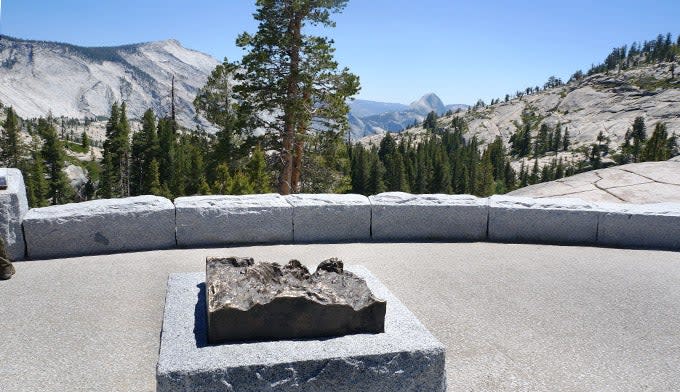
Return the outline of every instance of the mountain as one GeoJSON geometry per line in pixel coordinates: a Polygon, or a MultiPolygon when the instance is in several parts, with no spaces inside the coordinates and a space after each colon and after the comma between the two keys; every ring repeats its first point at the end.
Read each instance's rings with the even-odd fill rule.
{"type": "Polygon", "coordinates": [[[208,76],[219,62],[209,55],[185,48],[177,40],[170,40],[112,47],[84,47],[52,42],[23,40],[0,35],[0,100],[3,104],[13,106],[19,115],[25,118],[44,116],[50,112],[54,115],[78,118],[104,116],[109,116],[111,105],[116,101],[126,101],[129,118],[140,118],[145,110],[151,108],[158,114],[163,115],[169,113],[172,77],[175,76],[175,90],[178,119],[184,126],[193,127],[195,113],[192,102],[199,88],[203,86],[208,76]]]}
{"type": "Polygon", "coordinates": [[[430,112],[434,111],[439,115],[443,115],[449,110],[454,111],[467,108],[467,105],[445,105],[435,93],[429,93],[408,105],[360,100],[353,101],[350,105],[350,130],[352,139],[358,139],[366,136],[388,132],[401,132],[416,123],[422,122],[430,112]]]}
{"type": "MultiPolygon", "coordinates": [[[[680,136],[680,77],[675,70],[680,69],[680,61],[641,65],[616,72],[601,72],[554,87],[545,89],[502,102],[444,116],[438,119],[438,125],[443,128],[450,126],[453,118],[459,116],[465,119],[468,127],[465,137],[469,139],[476,135],[483,144],[491,142],[499,135],[508,146],[510,137],[523,123],[523,117],[532,117],[531,134],[535,138],[541,123],[553,128],[559,123],[563,131],[568,129],[572,145],[569,153],[559,153],[567,160],[587,160],[584,152],[594,143],[600,131],[609,142],[609,148],[612,153],[623,143],[626,132],[631,128],[636,117],[640,116],[644,118],[647,130],[647,137],[651,136],[657,122],[665,122],[669,136],[674,133],[680,136]]],[[[382,137],[377,135],[361,141],[367,143],[378,143],[382,137]]],[[[420,126],[409,130],[409,134],[426,133],[420,126]]],[[[548,162],[555,157],[550,155],[541,159],[548,162]]]]}
{"type": "Polygon", "coordinates": [[[420,98],[418,101],[412,102],[409,106],[412,110],[418,113],[427,115],[429,112],[433,111],[439,115],[443,114],[447,111],[446,107],[441,100],[436,94],[432,93],[428,93],[420,98]]]}
{"type": "MultiPolygon", "coordinates": [[[[540,120],[532,130],[535,136],[539,124],[544,123],[552,127],[559,123],[564,128],[568,129],[572,139],[573,147],[588,146],[595,141],[599,132],[610,141],[610,147],[614,148],[622,143],[626,132],[631,128],[635,118],[639,116],[644,118],[647,128],[647,136],[650,136],[657,122],[666,123],[669,135],[675,132],[680,135],[680,78],[672,76],[673,69],[680,69],[680,63],[665,62],[651,65],[641,66],[618,72],[600,73],[556,87],[462,114],[468,120],[470,136],[475,135],[489,142],[500,135],[506,142],[522,121],[522,113],[528,113],[540,120]]],[[[442,118],[443,123],[450,122],[451,118],[442,118]]]]}
{"type": "Polygon", "coordinates": [[[389,103],[357,99],[349,102],[350,111],[354,117],[365,117],[390,112],[407,110],[410,106],[398,103],[389,103]]]}

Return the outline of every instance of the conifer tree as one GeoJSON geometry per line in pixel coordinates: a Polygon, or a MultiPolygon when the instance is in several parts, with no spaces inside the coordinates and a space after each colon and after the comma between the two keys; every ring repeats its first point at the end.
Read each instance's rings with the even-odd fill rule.
{"type": "Polygon", "coordinates": [[[237,45],[248,51],[239,64],[243,72],[234,74],[242,83],[235,88],[241,95],[241,102],[250,102],[258,112],[268,112],[273,114],[274,119],[266,124],[268,129],[281,136],[281,147],[280,151],[282,166],[278,182],[279,193],[286,194],[298,192],[300,188],[305,136],[310,127],[317,125],[326,130],[344,130],[347,126],[348,107],[345,101],[359,90],[358,78],[346,69],[338,71],[338,64],[333,59],[332,41],[324,37],[308,35],[304,26],[333,27],[332,14],[343,10],[349,0],[295,0],[257,0],[255,18],[259,23],[259,30],[253,35],[243,33],[237,40],[237,45]]]}
{"type": "Polygon", "coordinates": [[[130,130],[126,112],[126,106],[124,102],[120,107],[117,102],[112,105],[110,117],[106,126],[106,141],[104,142],[102,184],[103,182],[103,197],[125,197],[130,195],[129,180],[129,170],[130,148],[129,136],[130,130]]]}
{"type": "Polygon", "coordinates": [[[565,128],[565,129],[562,141],[562,151],[568,151],[568,150],[571,145],[571,140],[568,128],[565,128]]]}
{"type": "Polygon", "coordinates": [[[156,122],[154,112],[149,109],[144,113],[142,121],[142,129],[133,135],[131,148],[130,171],[130,181],[131,193],[134,195],[146,194],[151,193],[151,187],[154,180],[151,175],[151,162],[156,160],[158,165],[158,156],[160,148],[156,128],[156,122]]]}
{"type": "Polygon", "coordinates": [[[480,162],[480,166],[476,180],[475,193],[478,196],[489,196],[493,194],[495,190],[495,183],[493,175],[493,167],[491,159],[491,155],[488,148],[483,155],[480,162]]]}
{"type": "Polygon", "coordinates": [[[81,135],[81,147],[87,151],[89,150],[90,146],[90,141],[89,136],[88,136],[86,131],[83,131],[81,135]]]}
{"type": "Polygon", "coordinates": [[[534,159],[534,165],[532,169],[528,179],[528,183],[531,185],[538,183],[540,179],[539,174],[540,171],[539,166],[538,159],[534,159]]]}
{"type": "Polygon", "coordinates": [[[383,178],[385,174],[385,169],[382,163],[378,158],[377,154],[373,153],[372,158],[370,164],[370,178],[368,184],[367,193],[370,195],[375,195],[386,191],[385,184],[383,178]]]}
{"type": "Polygon", "coordinates": [[[271,192],[271,179],[267,170],[267,166],[264,153],[260,146],[257,146],[253,152],[250,160],[247,165],[247,170],[250,182],[253,186],[253,192],[259,194],[267,193],[271,192]]]}
{"type": "Polygon", "coordinates": [[[45,164],[39,149],[35,145],[32,155],[32,161],[28,172],[27,191],[27,196],[30,208],[43,207],[48,205],[47,195],[48,189],[48,185],[45,176],[45,164]]]}
{"type": "Polygon", "coordinates": [[[160,180],[160,166],[157,160],[153,159],[149,166],[149,171],[148,175],[149,183],[148,193],[154,195],[159,196],[163,195],[163,191],[160,180]]]}
{"type": "Polygon", "coordinates": [[[452,186],[451,169],[449,161],[444,152],[441,150],[434,153],[433,174],[432,185],[430,189],[432,193],[441,193],[448,194],[452,193],[452,186]]]}
{"type": "Polygon", "coordinates": [[[64,166],[65,153],[55,128],[48,120],[39,119],[38,129],[44,141],[41,153],[46,163],[46,169],[48,176],[48,189],[47,196],[50,200],[52,204],[63,204],[71,201],[73,196],[73,191],[63,170],[64,166]]]}
{"type": "Polygon", "coordinates": [[[6,119],[3,125],[4,129],[0,134],[0,164],[7,166],[5,167],[19,168],[23,159],[25,152],[25,146],[21,139],[19,119],[11,106],[6,109],[6,119]]]}
{"type": "Polygon", "coordinates": [[[641,154],[642,161],[658,161],[669,160],[671,152],[669,149],[668,134],[665,123],[658,122],[655,126],[654,132],[645,145],[641,154]]]}
{"type": "Polygon", "coordinates": [[[235,195],[245,195],[254,193],[254,188],[247,175],[241,171],[237,170],[233,177],[229,193],[235,195]]]}
{"type": "Polygon", "coordinates": [[[634,162],[640,162],[643,147],[646,140],[646,126],[643,117],[639,116],[635,118],[633,125],[631,137],[632,139],[632,143],[631,152],[634,162]]]}
{"type": "Polygon", "coordinates": [[[213,183],[212,190],[213,194],[223,195],[228,194],[230,190],[231,186],[231,178],[228,165],[225,163],[220,163],[217,167],[215,171],[215,179],[213,183]]]}

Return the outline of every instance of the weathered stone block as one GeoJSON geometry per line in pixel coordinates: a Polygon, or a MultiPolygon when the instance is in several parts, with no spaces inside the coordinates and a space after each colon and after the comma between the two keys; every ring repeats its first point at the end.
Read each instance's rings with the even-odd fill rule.
{"type": "Polygon", "coordinates": [[[674,203],[660,203],[658,204],[644,204],[640,205],[630,204],[609,204],[605,206],[606,210],[600,217],[598,233],[598,244],[621,247],[642,248],[680,249],[680,204],[674,203]]]}
{"type": "Polygon", "coordinates": [[[603,211],[595,205],[578,199],[558,198],[542,198],[538,199],[523,197],[502,196],[496,195],[489,198],[489,240],[505,242],[573,243],[591,244],[596,242],[597,234],[598,217],[603,211]]]}
{"type": "Polygon", "coordinates": [[[177,220],[177,242],[180,247],[222,245],[240,243],[280,243],[293,241],[293,229],[292,206],[281,196],[277,194],[266,194],[264,195],[229,196],[209,196],[179,197],[175,201],[177,220]]]}
{"type": "Polygon", "coordinates": [[[294,260],[283,266],[276,263],[256,262],[251,258],[210,258],[206,259],[206,293],[208,328],[208,340],[212,343],[254,340],[270,340],[312,338],[362,333],[383,333],[386,303],[373,295],[363,279],[343,269],[343,262],[338,259],[330,259],[321,263],[313,274],[298,261],[294,260]]]}
{"type": "Polygon", "coordinates": [[[468,195],[449,195],[433,194],[415,195],[397,192],[391,192],[369,197],[372,207],[372,239],[381,241],[398,240],[448,240],[477,241],[486,239],[488,214],[487,205],[487,200],[468,195]]]}
{"type": "Polygon", "coordinates": [[[293,206],[293,214],[294,238],[295,242],[332,242],[369,241],[371,237],[371,205],[369,199],[363,195],[343,194],[298,194],[286,196],[286,200],[293,206]]]}
{"type": "Polygon", "coordinates": [[[26,191],[22,174],[20,170],[11,168],[0,168],[0,176],[5,177],[7,182],[7,189],[0,190],[0,238],[5,239],[7,253],[11,260],[20,260],[25,258],[25,243],[22,228],[22,219],[29,209],[26,195],[26,191]]]}
{"type": "Polygon", "coordinates": [[[204,273],[174,274],[169,277],[157,375],[157,392],[180,392],[236,391],[243,392],[268,391],[324,392],[329,391],[393,392],[408,391],[446,391],[444,347],[424,327],[369,271],[362,267],[347,267],[354,273],[364,278],[373,293],[388,302],[384,333],[351,335],[335,338],[230,344],[211,346],[207,344],[205,312],[204,273]]]}
{"type": "Polygon", "coordinates": [[[26,215],[23,223],[26,239],[28,257],[35,259],[51,258],[168,248],[175,246],[175,212],[173,203],[165,198],[153,196],[139,196],[120,199],[107,199],[31,209],[26,215]]]}

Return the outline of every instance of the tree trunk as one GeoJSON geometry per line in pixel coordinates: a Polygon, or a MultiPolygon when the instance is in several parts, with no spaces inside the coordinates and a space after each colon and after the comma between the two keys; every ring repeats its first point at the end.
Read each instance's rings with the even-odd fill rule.
{"type": "MultiPolygon", "coordinates": [[[[296,138],[294,144],[294,152],[292,174],[291,179],[292,193],[301,193],[301,179],[302,163],[304,152],[305,135],[307,130],[307,120],[306,116],[302,116],[298,122],[296,138]]],[[[303,101],[305,105],[311,105],[310,99],[311,95],[310,91],[307,87],[303,93],[303,101]]]]}
{"type": "Polygon", "coordinates": [[[300,64],[301,27],[302,15],[291,9],[292,15],[288,29],[288,33],[292,38],[292,44],[289,52],[290,62],[286,93],[287,102],[284,108],[284,126],[282,138],[282,151],[281,156],[283,165],[279,182],[279,193],[286,195],[290,194],[294,189],[293,176],[293,148],[295,148],[296,130],[296,126],[299,120],[299,109],[300,101],[298,84],[300,80],[300,75],[299,68],[300,64]]]}

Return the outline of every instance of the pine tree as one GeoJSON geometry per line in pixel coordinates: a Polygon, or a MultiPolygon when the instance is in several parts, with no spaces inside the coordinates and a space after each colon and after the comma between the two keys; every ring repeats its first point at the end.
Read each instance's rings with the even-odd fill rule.
{"type": "Polygon", "coordinates": [[[250,182],[253,186],[253,192],[259,194],[267,193],[271,192],[271,179],[267,170],[267,166],[264,153],[258,145],[253,152],[250,160],[247,165],[247,170],[250,182]]]}
{"type": "Polygon", "coordinates": [[[476,190],[475,194],[478,196],[489,196],[493,194],[496,188],[494,179],[493,174],[493,166],[491,160],[490,151],[487,149],[481,160],[477,178],[476,177],[477,183],[475,189],[476,190]]]}
{"type": "Polygon", "coordinates": [[[212,190],[214,194],[223,195],[228,194],[230,190],[231,186],[231,178],[228,165],[225,163],[221,163],[223,164],[218,165],[215,171],[215,179],[213,183],[212,190]]]}
{"type": "Polygon", "coordinates": [[[21,162],[25,153],[25,147],[21,139],[19,119],[11,106],[6,109],[6,119],[3,125],[4,129],[0,135],[0,164],[4,165],[8,167],[16,168],[20,167],[21,162]]]}
{"type": "Polygon", "coordinates": [[[151,169],[151,162],[158,159],[159,150],[160,148],[156,128],[156,122],[154,112],[149,109],[144,114],[142,122],[142,129],[133,135],[131,148],[130,171],[130,181],[131,193],[135,195],[151,193],[151,187],[154,180],[150,175],[151,169]]]}
{"type": "Polygon", "coordinates": [[[528,179],[528,183],[531,185],[537,184],[538,183],[540,179],[539,174],[540,171],[539,166],[538,159],[534,159],[534,165],[532,169],[528,179]]]}
{"type": "Polygon", "coordinates": [[[642,151],[644,144],[646,140],[646,126],[643,117],[638,116],[634,120],[631,137],[633,142],[631,151],[634,162],[640,162],[642,157],[642,151]]]}
{"type": "Polygon", "coordinates": [[[243,171],[238,170],[233,176],[229,194],[240,195],[253,194],[254,192],[253,184],[250,181],[247,175],[242,172],[243,171]]]}
{"type": "Polygon", "coordinates": [[[48,191],[48,184],[45,175],[45,170],[46,172],[44,161],[39,150],[36,145],[33,151],[32,156],[32,163],[28,172],[27,191],[27,195],[30,208],[43,207],[48,205],[47,195],[48,191]]]}
{"type": "Polygon", "coordinates": [[[569,148],[571,143],[570,136],[568,129],[569,128],[565,128],[562,144],[562,151],[568,151],[569,148]]]}
{"type": "Polygon", "coordinates": [[[241,83],[236,88],[241,95],[240,102],[250,102],[260,111],[275,113],[275,118],[267,124],[268,129],[281,136],[281,147],[280,151],[282,166],[278,182],[279,192],[285,194],[298,192],[300,188],[305,136],[312,126],[318,124],[324,129],[341,130],[346,129],[348,110],[346,99],[356,93],[359,88],[358,78],[346,69],[338,71],[338,64],[333,59],[333,42],[325,37],[307,35],[303,26],[333,27],[332,14],[343,10],[349,0],[329,0],[325,1],[309,0],[284,1],[279,0],[257,1],[255,18],[259,23],[259,30],[253,35],[243,33],[237,40],[237,45],[248,51],[239,64],[243,72],[234,74],[241,83]]]}
{"type": "Polygon", "coordinates": [[[452,193],[452,186],[451,169],[448,158],[443,151],[439,150],[434,155],[433,172],[433,176],[431,189],[431,193],[441,193],[448,194],[452,193]]]}
{"type": "Polygon", "coordinates": [[[46,162],[47,172],[49,179],[47,196],[50,200],[52,204],[63,204],[71,201],[73,196],[73,191],[63,170],[64,166],[65,153],[54,126],[50,124],[48,120],[39,119],[38,129],[44,140],[41,153],[46,162]]]}
{"type": "Polygon", "coordinates": [[[86,131],[83,131],[81,135],[81,147],[87,151],[89,150],[90,146],[90,141],[86,131]]]}
{"type": "Polygon", "coordinates": [[[382,163],[376,154],[372,154],[371,164],[370,169],[370,177],[367,190],[367,194],[374,195],[387,191],[385,185],[383,178],[385,174],[385,169],[382,163]]]}
{"type": "Polygon", "coordinates": [[[149,186],[148,193],[159,196],[163,194],[163,192],[160,180],[160,166],[157,160],[153,159],[148,167],[150,167],[148,175],[149,181],[149,186]]]}
{"type": "Polygon", "coordinates": [[[658,161],[669,160],[671,152],[669,149],[668,134],[665,123],[658,122],[655,126],[654,132],[647,142],[645,144],[641,156],[642,161],[658,161]]]}
{"type": "Polygon", "coordinates": [[[106,140],[104,143],[104,160],[102,178],[103,197],[125,197],[130,195],[129,176],[129,167],[130,151],[129,134],[130,130],[126,112],[126,106],[124,102],[120,107],[117,102],[112,105],[109,121],[106,126],[106,140]]]}

